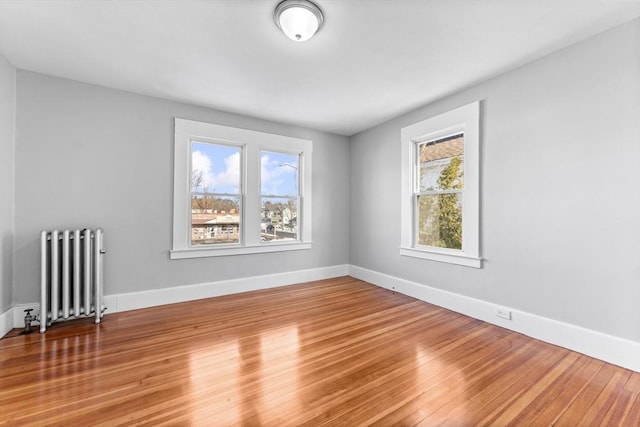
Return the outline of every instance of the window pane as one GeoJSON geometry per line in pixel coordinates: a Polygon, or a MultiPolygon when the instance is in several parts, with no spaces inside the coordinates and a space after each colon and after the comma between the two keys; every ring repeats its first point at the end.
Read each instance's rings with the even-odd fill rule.
{"type": "Polygon", "coordinates": [[[451,193],[453,194],[419,195],[417,198],[418,220],[418,245],[429,246],[462,250],[462,193],[451,193]]]}
{"type": "Polygon", "coordinates": [[[191,183],[192,191],[207,193],[215,193],[240,194],[240,164],[241,148],[232,146],[200,142],[192,142],[191,183]]]}
{"type": "Polygon", "coordinates": [[[298,196],[298,178],[299,156],[295,154],[289,154],[266,151],[261,151],[261,194],[264,196],[298,196]]]}
{"type": "Polygon", "coordinates": [[[463,189],[463,161],[464,139],[462,134],[455,135],[418,145],[418,162],[419,184],[419,192],[458,189],[463,189]]]}
{"type": "Polygon", "coordinates": [[[280,240],[298,240],[298,202],[297,198],[285,198],[263,197],[261,207],[261,240],[265,241],[280,240]]]}
{"type": "Polygon", "coordinates": [[[240,206],[238,198],[228,197],[202,197],[193,195],[192,200],[192,205],[191,224],[192,228],[191,241],[192,245],[228,244],[233,243],[238,243],[240,240],[240,206]]]}
{"type": "Polygon", "coordinates": [[[241,148],[232,146],[199,142],[192,142],[191,181],[191,245],[231,244],[240,242],[241,221],[240,164],[241,148]]]}

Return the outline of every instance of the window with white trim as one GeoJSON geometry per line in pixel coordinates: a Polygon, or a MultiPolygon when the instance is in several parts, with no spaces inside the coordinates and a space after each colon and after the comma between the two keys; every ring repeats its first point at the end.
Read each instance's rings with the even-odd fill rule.
{"type": "Polygon", "coordinates": [[[481,262],[479,247],[479,101],[405,127],[401,130],[402,186],[401,215],[401,255],[439,261],[480,268],[481,262]]]}
{"type": "Polygon", "coordinates": [[[210,245],[238,244],[241,240],[242,220],[242,202],[240,166],[243,152],[242,146],[192,140],[191,147],[190,177],[191,181],[190,208],[190,246],[204,247],[210,245]]]}
{"type": "Polygon", "coordinates": [[[311,169],[312,141],[243,129],[175,118],[173,229],[173,244],[169,256],[173,259],[309,249],[311,245],[311,169]]]}
{"type": "Polygon", "coordinates": [[[262,150],[261,155],[261,236],[262,241],[297,240],[298,236],[298,217],[300,197],[298,187],[299,154],[268,151],[262,150]]]}

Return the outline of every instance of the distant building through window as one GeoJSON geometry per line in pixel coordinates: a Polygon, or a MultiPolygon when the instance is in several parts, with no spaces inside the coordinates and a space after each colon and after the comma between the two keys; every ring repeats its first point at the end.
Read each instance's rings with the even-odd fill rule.
{"type": "Polygon", "coordinates": [[[297,220],[300,200],[298,176],[299,160],[299,154],[282,153],[262,150],[261,155],[261,208],[262,224],[271,224],[271,227],[265,227],[262,237],[264,241],[281,240],[297,240],[298,236],[297,220]]]}
{"type": "Polygon", "coordinates": [[[240,170],[240,164],[242,152],[241,147],[195,141],[191,141],[191,245],[235,244],[240,242],[242,202],[240,170]]]}

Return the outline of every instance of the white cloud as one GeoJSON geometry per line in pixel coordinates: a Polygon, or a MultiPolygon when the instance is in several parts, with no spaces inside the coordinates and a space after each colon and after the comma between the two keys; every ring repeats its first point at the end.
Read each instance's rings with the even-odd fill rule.
{"type": "Polygon", "coordinates": [[[238,185],[240,181],[240,153],[237,152],[225,158],[225,170],[215,174],[214,179],[212,184],[217,192],[238,192],[238,185]]]}
{"type": "Polygon", "coordinates": [[[233,193],[238,192],[238,186],[240,174],[240,152],[234,153],[224,159],[225,169],[216,173],[213,169],[211,159],[205,154],[197,150],[192,152],[192,169],[195,171],[201,171],[203,175],[203,186],[206,191],[213,192],[224,192],[233,193]]]}
{"type": "Polygon", "coordinates": [[[278,168],[275,160],[271,160],[268,155],[261,155],[261,176],[262,188],[261,190],[262,194],[275,194],[278,186],[278,184],[282,183],[282,179],[277,179],[279,174],[281,173],[281,168],[278,168]]]}
{"type": "MultiPolygon", "coordinates": [[[[224,168],[219,168],[217,172],[211,159],[206,153],[196,150],[192,152],[192,169],[195,171],[201,171],[203,175],[203,183],[199,190],[205,190],[209,192],[237,193],[240,180],[240,152],[235,152],[224,159],[224,168]]],[[[295,178],[297,171],[295,168],[283,166],[280,160],[276,158],[272,158],[267,154],[261,155],[261,172],[262,186],[261,190],[262,194],[296,194],[295,182],[295,178]]]]}
{"type": "Polygon", "coordinates": [[[201,152],[196,150],[192,152],[192,170],[202,172],[203,176],[203,183],[202,183],[205,188],[211,185],[213,181],[213,176],[211,168],[211,162],[210,158],[201,152]]]}
{"type": "Polygon", "coordinates": [[[272,194],[295,193],[295,189],[290,188],[286,188],[285,183],[294,181],[291,179],[296,175],[296,170],[289,167],[283,167],[279,161],[270,158],[266,153],[261,156],[261,172],[262,186],[261,190],[262,194],[272,194]]]}

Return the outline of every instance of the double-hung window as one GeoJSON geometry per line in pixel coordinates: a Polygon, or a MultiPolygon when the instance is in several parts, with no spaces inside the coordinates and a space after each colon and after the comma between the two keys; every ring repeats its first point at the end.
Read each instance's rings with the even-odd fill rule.
{"type": "Polygon", "coordinates": [[[241,187],[240,164],[243,152],[241,146],[227,145],[220,143],[191,140],[191,160],[189,176],[191,181],[190,206],[190,245],[196,247],[203,247],[209,245],[238,244],[241,240],[242,195],[241,187]]]}
{"type": "Polygon", "coordinates": [[[440,261],[481,268],[479,249],[479,104],[477,102],[403,128],[401,132],[402,181],[401,222],[401,255],[440,261]]]}
{"type": "Polygon", "coordinates": [[[175,118],[173,233],[173,245],[170,255],[172,259],[307,249],[311,248],[311,168],[312,142],[307,140],[175,118]]]}
{"type": "Polygon", "coordinates": [[[298,177],[299,163],[299,154],[268,151],[262,150],[261,158],[261,240],[265,241],[292,240],[298,240],[298,216],[300,200],[298,177]]]}

